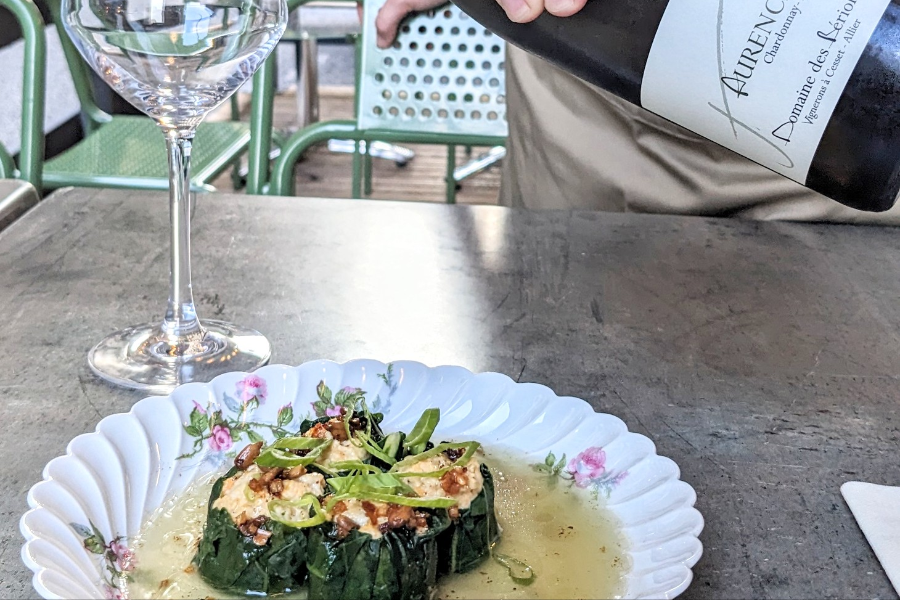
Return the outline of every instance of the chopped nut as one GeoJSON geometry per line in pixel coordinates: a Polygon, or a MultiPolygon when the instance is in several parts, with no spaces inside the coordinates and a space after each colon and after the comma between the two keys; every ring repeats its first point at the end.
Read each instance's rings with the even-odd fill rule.
{"type": "Polygon", "coordinates": [[[304,437],[323,439],[327,439],[329,431],[325,425],[321,423],[318,423],[314,426],[304,434],[304,437]]]}
{"type": "Polygon", "coordinates": [[[268,531],[260,528],[253,538],[253,542],[258,546],[263,546],[267,543],[269,538],[271,537],[272,533],[268,531]]]}
{"type": "Polygon", "coordinates": [[[259,456],[263,443],[260,441],[246,446],[237,456],[234,461],[236,467],[241,470],[246,470],[259,456]]]}
{"type": "Polygon", "coordinates": [[[189,564],[184,570],[184,573],[189,574],[191,574],[195,572],[195,567],[193,564],[189,564]]]}
{"type": "Polygon", "coordinates": [[[332,419],[325,423],[325,426],[331,434],[334,440],[338,442],[347,441],[348,437],[343,419],[339,418],[332,419]]]}
{"type": "Polygon", "coordinates": [[[465,469],[460,467],[455,467],[441,477],[441,486],[444,491],[449,494],[452,495],[458,494],[462,488],[468,485],[468,476],[465,469]]]}
{"type": "Polygon", "coordinates": [[[275,479],[269,483],[268,488],[269,493],[277,497],[284,491],[284,483],[282,479],[275,479]]]}
{"type": "Polygon", "coordinates": [[[451,519],[455,520],[459,518],[460,516],[460,511],[458,505],[454,505],[448,509],[448,514],[451,519]]]}
{"type": "Polygon", "coordinates": [[[248,537],[254,537],[260,532],[260,528],[264,526],[268,519],[264,516],[260,516],[242,523],[237,527],[242,534],[248,537]]]}
{"type": "Polygon", "coordinates": [[[297,479],[306,473],[306,468],[302,465],[298,465],[287,470],[282,473],[282,477],[285,479],[297,479]]]}
{"type": "Polygon", "coordinates": [[[370,521],[373,525],[377,525],[379,513],[377,506],[369,501],[362,501],[362,507],[370,521]]]}
{"type": "Polygon", "coordinates": [[[357,528],[358,524],[344,514],[339,514],[334,520],[337,530],[338,537],[342,538],[349,534],[352,530],[357,528]]]}

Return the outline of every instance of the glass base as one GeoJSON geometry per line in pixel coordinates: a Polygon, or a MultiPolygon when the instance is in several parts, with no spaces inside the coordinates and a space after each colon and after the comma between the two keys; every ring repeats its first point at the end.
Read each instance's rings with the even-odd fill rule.
{"type": "Polygon", "coordinates": [[[175,347],[169,343],[159,324],[138,325],[112,334],[100,342],[89,352],[88,361],[91,370],[99,377],[115,385],[155,394],[167,394],[179,385],[190,382],[206,382],[223,373],[235,371],[251,371],[266,364],[271,356],[272,345],[263,335],[254,330],[215,320],[202,320],[205,334],[199,334],[175,347]]]}

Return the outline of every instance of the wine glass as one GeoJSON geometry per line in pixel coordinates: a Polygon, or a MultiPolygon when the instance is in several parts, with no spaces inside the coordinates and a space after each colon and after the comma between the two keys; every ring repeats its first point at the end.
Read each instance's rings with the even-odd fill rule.
{"type": "Polygon", "coordinates": [[[190,157],[194,132],[204,116],[221,104],[249,78],[272,51],[286,28],[288,11],[285,0],[61,0],[62,24],[87,62],[117,93],[158,122],[166,141],[169,161],[171,242],[169,300],[163,322],[134,326],[107,336],[89,352],[88,363],[99,377],[115,384],[159,394],[187,381],[207,381],[221,373],[234,370],[250,371],[266,363],[271,355],[271,343],[257,331],[219,321],[198,319],[192,294],[190,258],[190,157]]]}

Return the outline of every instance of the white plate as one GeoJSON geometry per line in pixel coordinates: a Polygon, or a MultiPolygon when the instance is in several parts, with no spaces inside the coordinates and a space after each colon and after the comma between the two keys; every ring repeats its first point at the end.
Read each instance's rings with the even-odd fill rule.
{"type": "Polygon", "coordinates": [[[28,495],[29,511],[21,518],[20,529],[27,541],[22,550],[23,561],[34,572],[33,585],[43,598],[90,598],[121,597],[114,573],[128,571],[132,555],[126,545],[156,508],[205,473],[223,468],[232,453],[258,434],[271,441],[273,426],[295,430],[302,419],[357,391],[365,392],[369,407],[385,414],[384,430],[409,430],[426,407],[440,407],[442,417],[435,437],[474,439],[490,446],[503,446],[526,453],[534,463],[543,463],[549,454],[570,457],[558,473],[576,486],[595,491],[622,523],[628,542],[632,568],[627,578],[626,598],[673,598],[685,590],[692,580],[691,568],[701,556],[702,517],[694,507],[695,491],[679,479],[679,468],[673,461],[656,455],[654,445],[648,438],[628,431],[624,423],[614,416],[596,413],[584,400],[559,396],[542,385],[516,382],[497,373],[474,374],[460,367],[428,367],[419,363],[360,360],[342,364],[317,360],[297,367],[270,365],[250,374],[229,372],[206,384],[194,383],[181,386],[167,397],[149,397],[137,403],[129,413],[104,417],[94,433],[78,436],[69,444],[66,455],[52,460],[28,495]]]}

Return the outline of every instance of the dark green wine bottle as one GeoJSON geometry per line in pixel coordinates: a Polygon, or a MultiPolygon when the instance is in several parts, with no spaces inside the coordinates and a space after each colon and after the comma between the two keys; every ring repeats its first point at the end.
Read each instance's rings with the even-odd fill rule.
{"type": "Polygon", "coordinates": [[[587,81],[693,131],[845,205],[865,211],[880,212],[893,206],[900,190],[900,0],[827,0],[810,3],[803,0],[589,0],[582,12],[564,19],[545,14],[530,24],[513,24],[494,0],[453,0],[464,12],[505,40],[545,59],[587,81]]]}

